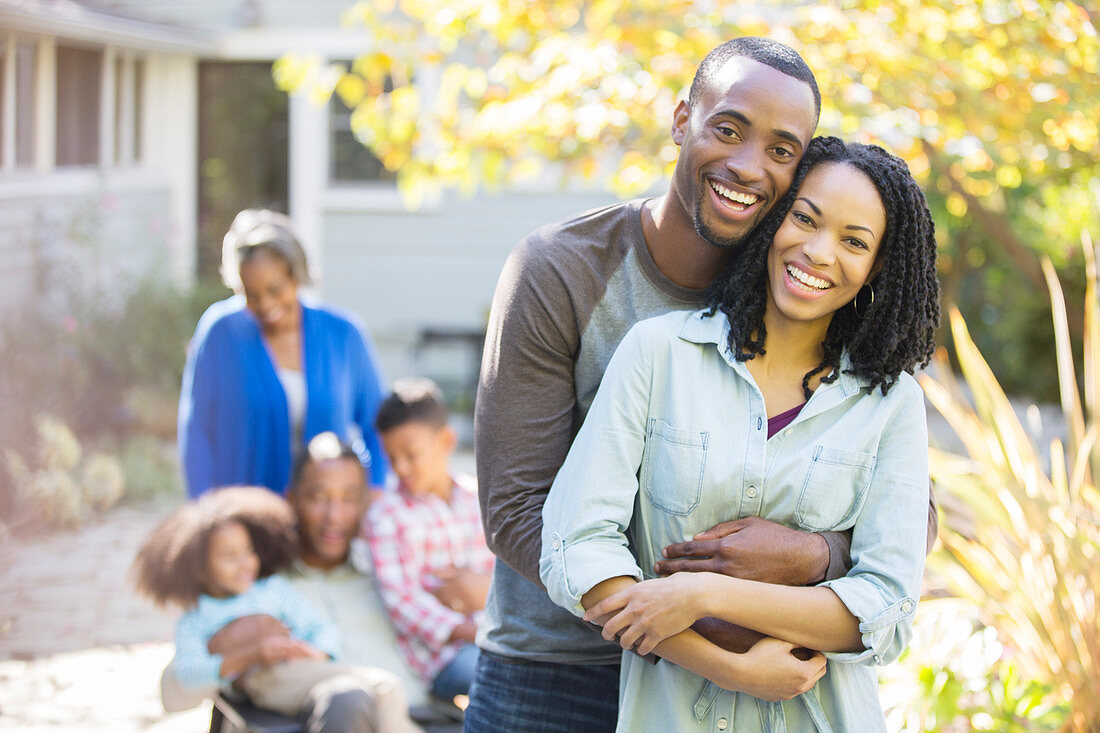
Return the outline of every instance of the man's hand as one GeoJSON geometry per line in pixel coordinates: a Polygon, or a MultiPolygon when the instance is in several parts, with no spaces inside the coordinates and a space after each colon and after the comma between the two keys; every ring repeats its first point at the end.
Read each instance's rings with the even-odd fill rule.
{"type": "Polygon", "coordinates": [[[691,628],[709,641],[726,650],[740,654],[747,652],[759,641],[765,637],[763,634],[713,617],[705,617],[696,621],[691,628]]]}
{"type": "Polygon", "coordinates": [[[208,651],[223,658],[218,674],[227,678],[235,677],[255,665],[269,666],[276,663],[301,658],[326,659],[327,655],[305,642],[291,638],[285,625],[272,616],[258,614],[238,618],[222,627],[208,642],[208,651]]]}
{"type": "Polygon", "coordinates": [[[268,636],[259,642],[257,650],[258,663],[263,666],[267,666],[296,659],[311,659],[322,660],[328,658],[326,654],[304,641],[278,636],[268,636]]]}
{"type": "Polygon", "coordinates": [[[283,623],[270,615],[256,614],[238,618],[226,624],[208,640],[207,651],[212,654],[228,655],[234,652],[257,646],[264,638],[277,637],[289,638],[289,631],[283,623]]]}
{"type": "Polygon", "coordinates": [[[828,545],[820,535],[795,530],[755,516],[721,523],[686,542],[669,545],[662,551],[665,559],[655,563],[655,572],[661,575],[670,575],[677,572],[713,572],[744,579],[793,586],[814,584],[824,579],[830,560],[828,545]]]}
{"type": "Polygon", "coordinates": [[[465,567],[461,568],[453,566],[435,573],[435,577],[442,584],[432,592],[441,603],[458,612],[469,615],[484,608],[491,578],[489,574],[475,572],[465,567]]]}
{"type": "Polygon", "coordinates": [[[748,669],[743,669],[727,684],[720,685],[729,689],[742,691],[764,700],[772,702],[791,699],[811,689],[826,672],[826,659],[820,652],[807,650],[777,639],[766,637],[755,644],[742,658],[748,669]]]}

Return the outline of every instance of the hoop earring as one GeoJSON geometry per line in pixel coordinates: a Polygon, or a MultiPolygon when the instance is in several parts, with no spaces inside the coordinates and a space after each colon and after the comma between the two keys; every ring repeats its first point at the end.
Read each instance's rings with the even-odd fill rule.
{"type": "Polygon", "coordinates": [[[874,293],[873,288],[868,282],[860,290],[852,301],[853,310],[859,319],[864,319],[868,311],[874,302],[874,293]],[[861,313],[858,307],[859,296],[862,294],[864,287],[870,291],[870,299],[861,313]]]}

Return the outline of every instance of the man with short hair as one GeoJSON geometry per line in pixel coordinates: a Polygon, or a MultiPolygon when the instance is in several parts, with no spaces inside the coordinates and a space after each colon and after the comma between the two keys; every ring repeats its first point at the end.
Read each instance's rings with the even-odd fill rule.
{"type": "MultiPolygon", "coordinates": [[[[367,547],[356,536],[369,499],[365,473],[356,452],[332,433],[322,433],[311,440],[295,467],[287,499],[297,516],[301,557],[286,574],[288,581],[329,621],[341,630],[344,660],[386,669],[401,678],[410,705],[421,705],[427,700],[423,686],[401,658],[393,630],[377,590],[367,547]]],[[[315,733],[366,730],[372,700],[352,678],[338,677],[312,690],[303,713],[304,730],[315,733]]],[[[226,625],[209,641],[210,652],[221,653],[270,635],[283,636],[289,633],[279,620],[269,616],[247,616],[226,625]]],[[[167,711],[181,710],[198,704],[203,698],[213,696],[215,689],[191,693],[179,684],[170,662],[161,679],[162,700],[167,711]]]]}
{"type": "MultiPolygon", "coordinates": [[[[671,135],[681,150],[666,194],[586,212],[535,231],[513,250],[499,279],[491,311],[475,417],[479,489],[488,544],[498,557],[478,643],[482,651],[466,717],[466,731],[611,731],[616,723],[621,648],[549,600],[538,577],[543,506],[550,487],[586,414],[611,355],[628,329],[637,321],[671,311],[701,308],[705,290],[788,190],[818,121],[821,97],[812,73],[794,49],[763,38],[738,38],[715,48],[699,66],[688,98],[675,109],[671,135]]],[[[703,541],[671,546],[657,571],[710,570],[768,582],[804,585],[844,574],[850,565],[845,535],[803,533],[758,518],[716,526],[703,541]]],[[[785,653],[767,661],[774,673],[808,690],[824,662],[819,654],[806,661],[785,653]]],[[[766,680],[744,680],[744,691],[761,694],[770,689],[766,680]]]]}

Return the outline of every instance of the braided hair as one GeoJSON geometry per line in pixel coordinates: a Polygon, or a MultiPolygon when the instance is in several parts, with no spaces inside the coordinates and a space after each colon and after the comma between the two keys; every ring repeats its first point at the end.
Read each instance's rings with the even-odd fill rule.
{"type": "Polygon", "coordinates": [[[927,364],[934,350],[934,332],[940,323],[939,288],[936,272],[936,247],[934,228],[925,198],[904,161],[877,146],[845,142],[835,137],[817,137],[809,145],[790,189],[751,236],[745,246],[734,252],[722,276],[711,287],[707,296],[708,316],[721,311],[729,319],[729,347],[738,360],[745,361],[765,353],[766,331],[764,322],[768,249],[779,227],[785,219],[807,174],[822,163],[843,163],[863,172],[876,187],[886,212],[886,227],[878,254],[883,267],[871,281],[875,299],[860,316],[855,310],[855,299],[835,311],[824,340],[822,361],[802,379],[807,400],[811,394],[808,381],[817,373],[832,371],[820,381],[831,384],[839,375],[841,355],[846,350],[851,364],[844,372],[867,381],[868,392],[879,386],[884,395],[902,373],[927,364]]]}

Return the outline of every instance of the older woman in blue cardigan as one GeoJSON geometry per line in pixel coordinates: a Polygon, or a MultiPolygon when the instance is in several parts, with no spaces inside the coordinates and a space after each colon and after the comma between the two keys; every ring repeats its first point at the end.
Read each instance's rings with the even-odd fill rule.
{"type": "Polygon", "coordinates": [[[179,406],[179,447],[188,494],[193,498],[213,487],[243,484],[265,486],[278,493],[285,493],[294,459],[303,445],[320,432],[332,431],[355,447],[373,485],[383,485],[387,466],[372,421],[384,392],[370,335],[352,314],[302,299],[298,287],[311,282],[306,257],[287,217],[270,211],[252,209],[239,212],[224,240],[221,276],[237,294],[210,307],[200,320],[188,351],[179,406]]]}

